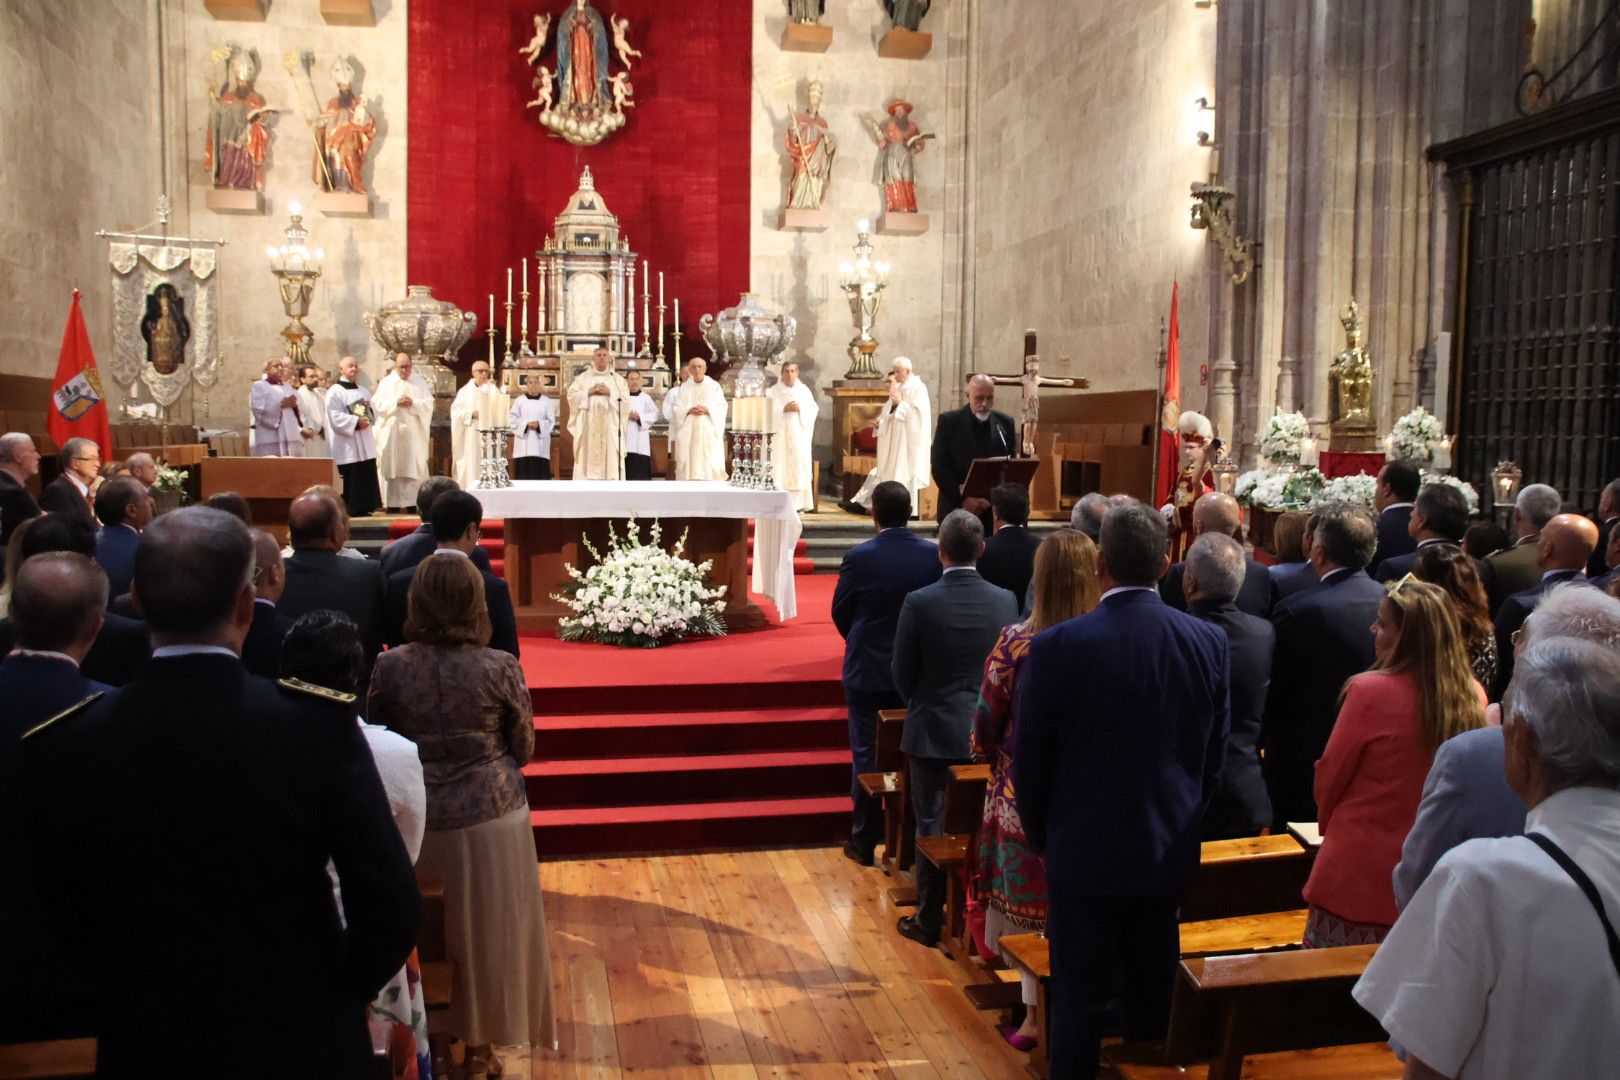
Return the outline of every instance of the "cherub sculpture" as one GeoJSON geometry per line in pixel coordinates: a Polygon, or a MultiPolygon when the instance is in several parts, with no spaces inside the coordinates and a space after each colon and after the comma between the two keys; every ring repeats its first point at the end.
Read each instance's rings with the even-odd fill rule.
{"type": "Polygon", "coordinates": [[[634,107],[635,103],[632,99],[633,88],[629,80],[627,72],[620,72],[613,75],[610,81],[613,98],[613,106],[615,111],[621,113],[627,107],[634,107]]]}
{"type": "Polygon", "coordinates": [[[536,98],[527,103],[526,107],[538,108],[544,113],[551,111],[553,100],[553,73],[547,68],[542,66],[537,69],[533,84],[536,90],[536,98]]]}
{"type": "Polygon", "coordinates": [[[535,33],[527,45],[520,49],[520,53],[530,65],[534,65],[538,60],[545,47],[550,24],[550,16],[546,14],[536,14],[533,18],[535,33]]]}
{"type": "Polygon", "coordinates": [[[632,47],[629,43],[627,37],[627,32],[630,22],[629,18],[612,15],[609,20],[612,27],[614,44],[620,61],[627,69],[632,66],[630,57],[642,57],[642,52],[632,47]]]}

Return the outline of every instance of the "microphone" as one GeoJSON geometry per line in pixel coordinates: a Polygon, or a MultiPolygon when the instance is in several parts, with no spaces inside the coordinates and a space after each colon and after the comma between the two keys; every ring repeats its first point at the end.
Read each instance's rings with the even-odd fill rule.
{"type": "Polygon", "coordinates": [[[1005,434],[998,424],[996,424],[994,414],[992,414],[991,421],[991,425],[995,431],[999,440],[1010,453],[1010,447],[1005,434]]]}

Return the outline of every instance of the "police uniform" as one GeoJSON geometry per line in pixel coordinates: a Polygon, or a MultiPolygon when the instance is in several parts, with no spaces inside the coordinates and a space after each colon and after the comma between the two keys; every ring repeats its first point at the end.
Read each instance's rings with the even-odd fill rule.
{"type": "Polygon", "coordinates": [[[367,1077],[375,1073],[364,1007],[404,962],[416,939],[421,905],[412,869],[366,742],[354,721],[354,696],[250,676],[234,653],[215,647],[162,647],[128,686],[32,729],[22,744],[41,893],[61,946],[98,984],[98,1076],[269,1076],[367,1077]],[[341,880],[347,928],[339,922],[326,867],[330,858],[341,880]]]}

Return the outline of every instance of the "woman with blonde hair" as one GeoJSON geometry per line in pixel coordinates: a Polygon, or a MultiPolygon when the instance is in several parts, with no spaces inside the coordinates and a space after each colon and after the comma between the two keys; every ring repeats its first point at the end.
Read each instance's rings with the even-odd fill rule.
{"type": "MultiPolygon", "coordinates": [[[[1064,527],[1044,538],[1035,554],[1032,584],[1032,613],[1028,620],[1005,627],[988,657],[974,724],[973,749],[974,759],[992,765],[980,829],[973,892],[985,915],[984,941],[995,950],[1002,935],[1045,931],[1047,892],[1043,863],[1030,847],[1017,810],[1013,782],[1016,676],[1035,634],[1092,610],[1100,600],[1096,546],[1086,534],[1064,527]]],[[[1016,1049],[1027,1050],[1035,1045],[1036,985],[1025,975],[1023,992],[1026,1015],[1022,1028],[1004,1027],[1002,1036],[1016,1049]]]]}
{"type": "Polygon", "coordinates": [[[1315,792],[1323,841],[1303,893],[1309,907],[1304,943],[1308,948],[1381,942],[1398,916],[1391,876],[1415,817],[1425,780],[1436,749],[1451,736],[1483,726],[1486,696],[1470,665],[1463,631],[1447,591],[1408,575],[1389,585],[1373,627],[1375,659],[1372,669],[1347,681],[1337,719],[1321,759],[1316,763],[1315,792]]]}
{"type": "Polygon", "coordinates": [[[531,758],[534,738],[532,703],[521,666],[512,655],[488,647],[491,631],[482,576],[464,554],[442,549],[416,567],[408,595],[404,645],[378,656],[370,686],[368,718],[416,742],[426,782],[427,820],[417,871],[445,883],[445,943],[456,972],[450,1009],[429,1021],[433,1034],[458,1036],[468,1044],[466,1074],[474,1077],[501,1071],[493,1046],[556,1046],[548,941],[522,766],[531,758]]]}

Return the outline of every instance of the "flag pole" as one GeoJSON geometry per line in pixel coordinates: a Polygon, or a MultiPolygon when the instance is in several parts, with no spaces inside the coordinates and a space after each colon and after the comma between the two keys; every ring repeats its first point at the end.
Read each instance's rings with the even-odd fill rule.
{"type": "Polygon", "coordinates": [[[1161,464],[1163,420],[1165,401],[1165,372],[1167,367],[1166,332],[1165,318],[1161,315],[1160,324],[1160,341],[1156,364],[1158,373],[1152,449],[1152,477],[1151,486],[1152,498],[1157,499],[1161,464]]]}

